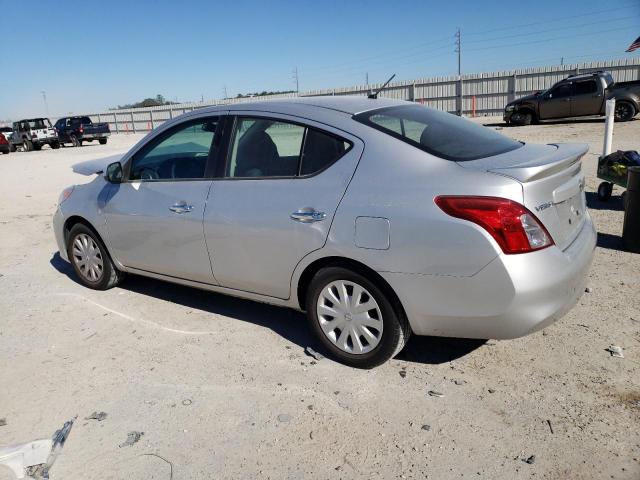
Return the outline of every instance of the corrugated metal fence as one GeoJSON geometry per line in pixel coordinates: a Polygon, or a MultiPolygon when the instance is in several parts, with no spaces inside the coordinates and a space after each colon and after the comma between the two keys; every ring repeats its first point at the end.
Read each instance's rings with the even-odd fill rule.
{"type": "MultiPolygon", "coordinates": [[[[568,65],[559,65],[498,72],[462,75],[461,80],[456,76],[424,78],[415,80],[391,83],[379,96],[412,101],[450,112],[459,112],[461,100],[463,115],[499,115],[507,103],[521,96],[548,88],[558,81],[572,74],[604,70],[610,71],[616,81],[628,81],[640,79],[640,57],[627,59],[603,61],[568,65]]],[[[288,94],[219,100],[145,108],[130,109],[88,114],[94,122],[109,122],[112,133],[126,133],[147,132],[168,120],[186,112],[209,106],[300,96],[357,95],[366,95],[369,88],[374,89],[379,88],[382,84],[310,91],[298,94],[288,94]]]]}

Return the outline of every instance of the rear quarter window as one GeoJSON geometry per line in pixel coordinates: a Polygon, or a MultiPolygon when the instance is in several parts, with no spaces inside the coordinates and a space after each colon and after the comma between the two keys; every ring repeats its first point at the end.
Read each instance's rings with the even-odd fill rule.
{"type": "Polygon", "coordinates": [[[379,109],[362,113],[354,116],[355,120],[401,140],[413,146],[443,159],[454,161],[465,161],[498,155],[522,147],[521,143],[506,137],[490,129],[448,113],[417,105],[408,105],[379,109]]]}

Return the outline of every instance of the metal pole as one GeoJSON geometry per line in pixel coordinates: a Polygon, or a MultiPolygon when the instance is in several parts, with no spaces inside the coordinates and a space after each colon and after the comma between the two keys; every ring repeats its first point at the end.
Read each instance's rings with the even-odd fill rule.
{"type": "Polygon", "coordinates": [[[459,94],[459,105],[458,112],[459,116],[462,116],[463,108],[463,93],[461,73],[461,30],[459,27],[455,35],[456,39],[456,48],[455,52],[457,53],[458,67],[458,72],[459,94]]]}
{"type": "Polygon", "coordinates": [[[605,133],[603,149],[603,158],[611,153],[614,122],[615,104],[615,99],[611,99],[606,101],[606,114],[605,133]]]}
{"type": "Polygon", "coordinates": [[[41,92],[43,99],[45,107],[45,109],[47,117],[49,116],[49,112],[47,100],[46,95],[46,91],[41,91],[41,92]]]}
{"type": "Polygon", "coordinates": [[[134,134],[136,133],[136,128],[134,119],[134,115],[133,112],[130,112],[131,121],[132,125],[132,129],[134,134]]]}
{"type": "Polygon", "coordinates": [[[116,113],[113,114],[114,118],[114,123],[117,135],[119,132],[119,126],[118,122],[117,115],[116,113]]]}

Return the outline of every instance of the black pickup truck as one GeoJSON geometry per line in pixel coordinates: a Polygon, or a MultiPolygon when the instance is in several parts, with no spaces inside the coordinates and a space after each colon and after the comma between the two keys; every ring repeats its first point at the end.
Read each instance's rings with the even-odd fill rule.
{"type": "Polygon", "coordinates": [[[599,72],[577,75],[573,75],[557,83],[547,90],[523,97],[506,105],[504,115],[504,119],[507,124],[520,125],[527,125],[542,120],[590,116],[600,116],[605,114],[606,99],[616,98],[615,121],[629,121],[640,111],[640,80],[625,82],[615,82],[609,72],[599,72]]]}
{"type": "Polygon", "coordinates": [[[83,142],[91,142],[96,139],[103,145],[107,143],[107,139],[110,135],[110,129],[108,123],[93,123],[89,117],[85,116],[78,116],[74,117],[65,117],[58,119],[54,126],[61,144],[70,143],[77,147],[82,146],[83,142]]]}

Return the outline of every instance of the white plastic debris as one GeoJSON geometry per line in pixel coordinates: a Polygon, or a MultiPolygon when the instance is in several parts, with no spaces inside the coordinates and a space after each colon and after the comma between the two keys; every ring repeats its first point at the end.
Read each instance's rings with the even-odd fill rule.
{"type": "Polygon", "coordinates": [[[620,358],[624,358],[623,351],[622,347],[617,346],[615,345],[611,345],[605,350],[609,352],[610,352],[611,356],[620,358]]]}
{"type": "Polygon", "coordinates": [[[69,434],[74,420],[70,420],[63,425],[62,429],[56,431],[51,439],[44,439],[17,445],[11,445],[6,447],[0,448],[0,464],[7,466],[13,473],[18,480],[27,478],[38,479],[43,479],[48,478],[48,472],[57,457],[69,434]]]}

